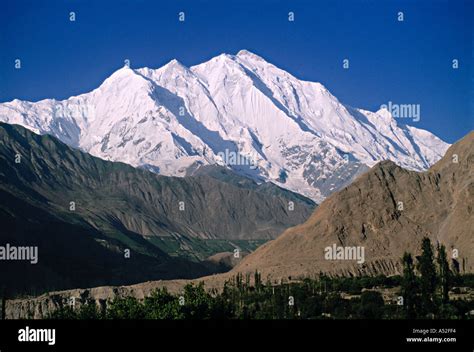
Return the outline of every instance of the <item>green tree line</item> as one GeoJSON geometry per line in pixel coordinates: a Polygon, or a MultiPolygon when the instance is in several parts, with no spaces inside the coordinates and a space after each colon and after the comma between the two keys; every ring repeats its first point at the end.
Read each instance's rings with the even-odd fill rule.
{"type": "Polygon", "coordinates": [[[474,317],[469,313],[474,310],[474,301],[463,299],[450,300],[450,293],[455,285],[474,288],[474,275],[460,275],[451,270],[444,245],[438,245],[435,252],[429,238],[424,238],[421,244],[421,255],[414,258],[410,253],[405,253],[402,258],[403,272],[401,276],[349,277],[330,277],[322,274],[316,279],[295,280],[276,284],[269,282],[264,283],[259,272],[249,275],[238,274],[225,283],[222,290],[206,290],[203,283],[186,285],[181,294],[171,294],[164,288],[155,290],[151,295],[142,300],[131,297],[117,297],[106,304],[99,306],[92,300],[83,302],[77,309],[65,306],[49,314],[49,319],[406,319],[427,318],[464,319],[474,317]],[[382,296],[387,290],[396,293],[392,299],[382,296]]]}

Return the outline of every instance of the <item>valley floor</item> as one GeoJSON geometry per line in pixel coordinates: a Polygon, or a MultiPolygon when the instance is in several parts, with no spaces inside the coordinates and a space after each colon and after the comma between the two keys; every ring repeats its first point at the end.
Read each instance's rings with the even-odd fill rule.
{"type": "Polygon", "coordinates": [[[474,319],[474,274],[460,275],[453,280],[447,301],[443,301],[437,292],[427,299],[420,293],[413,297],[416,302],[414,311],[408,310],[407,302],[400,301],[404,283],[401,276],[385,277],[332,278],[324,276],[316,280],[307,279],[276,284],[268,282],[264,284],[257,273],[253,275],[244,275],[228,276],[221,288],[205,286],[204,282],[215,285],[218,278],[222,285],[222,275],[198,283],[183,280],[150,282],[126,287],[105,287],[86,290],[75,290],[49,293],[33,299],[6,300],[5,305],[5,318],[10,319],[26,318],[41,319],[230,319],[392,319],[418,318],[451,319],[474,319]]]}

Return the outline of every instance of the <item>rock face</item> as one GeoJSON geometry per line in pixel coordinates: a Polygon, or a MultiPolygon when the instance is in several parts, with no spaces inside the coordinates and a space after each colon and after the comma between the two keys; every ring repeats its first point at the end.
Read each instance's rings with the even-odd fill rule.
{"type": "Polygon", "coordinates": [[[48,200],[49,206],[59,211],[69,212],[70,202],[74,202],[75,212],[92,225],[113,231],[121,228],[145,236],[161,236],[180,235],[200,238],[243,239],[274,238],[284,229],[305,220],[316,204],[309,199],[271,185],[258,185],[251,180],[238,176],[227,170],[229,177],[234,177],[232,182],[205,175],[181,178],[160,176],[144,170],[133,168],[121,163],[108,162],[68,147],[56,139],[48,136],[39,136],[19,126],[0,124],[2,175],[2,185],[13,193],[29,192],[35,195],[34,199],[48,200]],[[15,164],[15,154],[21,155],[22,163],[15,164]],[[289,201],[293,202],[293,211],[289,206],[289,201]]]}
{"type": "Polygon", "coordinates": [[[7,300],[5,306],[5,319],[43,319],[50,313],[58,309],[72,304],[74,299],[74,307],[77,308],[82,304],[93,300],[99,307],[106,304],[115,297],[119,297],[132,296],[141,299],[151,294],[153,290],[166,286],[169,292],[176,293],[181,291],[187,281],[180,280],[174,281],[158,281],[142,283],[137,285],[115,287],[111,286],[98,287],[90,289],[78,289],[63,291],[57,291],[48,293],[35,298],[25,299],[7,300]]]}
{"type": "Polygon", "coordinates": [[[400,274],[400,259],[404,252],[418,253],[421,240],[426,235],[434,244],[440,243],[445,245],[451,258],[457,250],[459,257],[455,259],[461,272],[474,272],[474,131],[457,143],[449,148],[445,156],[426,172],[408,171],[389,161],[379,163],[366,173],[360,176],[350,185],[327,198],[305,223],[289,229],[275,240],[267,243],[248,256],[235,268],[235,272],[261,271],[264,277],[282,278],[317,275],[321,272],[350,275],[400,274]],[[355,260],[327,260],[325,256],[326,247],[334,246],[339,247],[364,247],[365,263],[357,264],[355,260]]]}
{"type": "Polygon", "coordinates": [[[108,162],[67,146],[54,137],[38,135],[22,127],[0,123],[0,244],[6,243],[38,247],[40,260],[37,265],[8,261],[0,261],[0,282],[14,292],[37,293],[45,290],[103,285],[129,284],[148,280],[198,277],[211,272],[202,266],[168,256],[155,241],[172,238],[236,240],[273,238],[287,228],[305,220],[311,213],[315,203],[285,190],[275,195],[272,186],[269,191],[251,182],[240,187],[205,175],[179,178],[162,176],[121,163],[108,162]],[[124,259],[125,250],[131,250],[130,258],[124,259]]]}

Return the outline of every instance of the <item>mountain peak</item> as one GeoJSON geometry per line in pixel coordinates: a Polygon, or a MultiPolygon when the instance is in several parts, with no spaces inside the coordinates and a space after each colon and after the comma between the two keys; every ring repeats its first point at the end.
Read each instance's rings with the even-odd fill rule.
{"type": "Polygon", "coordinates": [[[168,63],[161,67],[164,68],[175,68],[182,69],[186,69],[188,68],[181,63],[181,62],[176,59],[172,59],[172,60],[168,62],[168,63]]]}
{"type": "Polygon", "coordinates": [[[134,72],[134,70],[127,65],[125,65],[123,66],[114,72],[113,74],[120,73],[129,74],[134,72]]]}
{"type": "Polygon", "coordinates": [[[242,57],[249,58],[256,60],[265,61],[264,59],[256,54],[249,51],[245,49],[243,49],[239,51],[236,56],[242,58],[242,57]]]}
{"type": "Polygon", "coordinates": [[[319,83],[300,80],[250,51],[243,49],[235,55],[221,54],[188,69],[175,59],[158,69],[124,67],[114,73],[92,94],[56,103],[48,101],[31,104],[0,104],[0,120],[32,127],[54,135],[97,156],[126,162],[136,166],[151,166],[164,175],[182,176],[194,163],[219,164],[226,151],[251,158],[251,168],[245,160],[230,166],[258,180],[263,179],[320,201],[378,161],[388,159],[411,170],[423,170],[439,160],[449,145],[427,132],[400,124],[392,117],[388,109],[371,112],[353,108],[347,108],[319,83]],[[66,107],[68,120],[64,121],[50,112],[57,107],[66,107]],[[74,110],[69,109],[70,104],[80,105],[74,110]]]}
{"type": "Polygon", "coordinates": [[[394,161],[390,160],[383,160],[379,162],[371,169],[376,170],[381,169],[387,171],[392,171],[396,169],[401,169],[394,161]]]}
{"type": "Polygon", "coordinates": [[[160,75],[161,74],[170,75],[174,76],[177,75],[186,74],[189,70],[189,68],[184,65],[179,61],[177,59],[173,59],[161,67],[155,70],[153,69],[145,69],[138,71],[145,74],[146,77],[150,76],[150,72],[152,72],[151,77],[155,73],[160,75]]]}
{"type": "Polygon", "coordinates": [[[392,114],[391,113],[386,107],[382,107],[375,113],[377,114],[383,117],[383,118],[390,119],[392,118],[392,114]]]}
{"type": "Polygon", "coordinates": [[[115,71],[105,80],[103,84],[109,82],[109,83],[118,79],[122,79],[128,77],[132,77],[136,75],[135,71],[125,64],[124,66],[115,71]]]}
{"type": "Polygon", "coordinates": [[[144,89],[148,90],[151,84],[137,71],[127,66],[122,67],[114,72],[102,83],[98,89],[103,92],[116,92],[112,94],[115,94],[120,91],[122,91],[123,97],[131,96],[129,92],[144,89]]]}
{"type": "Polygon", "coordinates": [[[219,55],[214,57],[210,60],[208,61],[213,61],[213,60],[217,61],[222,60],[230,60],[234,61],[235,57],[236,56],[232,55],[226,53],[222,53],[219,55]]]}

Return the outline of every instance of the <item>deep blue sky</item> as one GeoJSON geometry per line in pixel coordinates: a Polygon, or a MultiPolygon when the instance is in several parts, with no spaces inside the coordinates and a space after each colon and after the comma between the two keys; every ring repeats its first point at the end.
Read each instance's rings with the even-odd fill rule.
{"type": "Polygon", "coordinates": [[[62,99],[94,89],[128,58],[134,68],[146,66],[156,68],[174,58],[189,66],[202,62],[223,52],[234,54],[244,47],[302,79],[322,82],[343,103],[374,111],[387,102],[421,104],[421,122],[410,124],[430,130],[448,142],[453,142],[474,128],[473,89],[473,27],[474,1],[383,1],[352,0],[336,1],[201,1],[197,0],[143,1],[88,1],[80,0],[46,1],[3,0],[0,6],[0,103],[16,98],[35,101],[45,98],[62,99]],[[460,69],[452,70],[451,64],[453,58],[460,59],[460,69]],[[186,20],[183,24],[177,20],[178,11],[186,12],[186,20]],[[350,58],[350,70],[342,70],[343,58],[350,58]],[[15,58],[22,59],[22,70],[14,70],[15,58]],[[288,11],[295,11],[295,22],[287,22],[288,11]],[[405,22],[397,22],[397,11],[404,11],[405,22]],[[76,22],[69,22],[69,11],[76,11],[76,22]]]}

